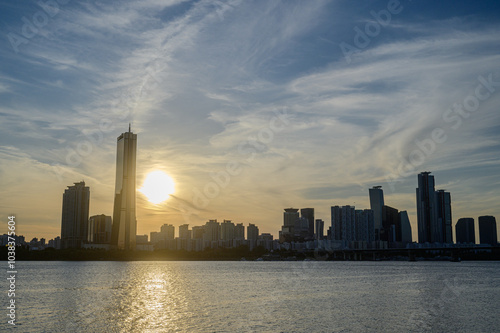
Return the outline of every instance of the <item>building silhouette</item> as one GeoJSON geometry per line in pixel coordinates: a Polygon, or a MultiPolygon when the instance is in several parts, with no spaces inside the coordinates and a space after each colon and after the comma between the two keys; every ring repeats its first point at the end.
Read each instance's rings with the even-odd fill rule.
{"type": "Polygon", "coordinates": [[[251,222],[247,227],[247,238],[249,245],[250,249],[252,249],[256,244],[259,234],[259,229],[255,224],[251,224],[251,222]]]}
{"type": "Polygon", "coordinates": [[[365,243],[369,244],[375,240],[374,217],[373,210],[369,209],[362,210],[356,210],[356,241],[367,242],[365,243]]]}
{"type": "Polygon", "coordinates": [[[103,214],[97,215],[89,217],[88,228],[87,240],[89,243],[100,244],[109,244],[111,239],[112,225],[112,221],[111,216],[107,216],[103,214]]]}
{"type": "Polygon", "coordinates": [[[179,226],[179,238],[182,239],[187,239],[187,240],[191,239],[191,235],[192,231],[190,230],[189,229],[189,224],[184,224],[179,226]]]}
{"type": "Polygon", "coordinates": [[[436,199],[436,213],[437,223],[441,230],[442,239],[441,242],[446,243],[453,243],[452,228],[452,221],[451,200],[451,196],[449,192],[445,192],[445,190],[438,190],[435,195],[436,199]]]}
{"type": "Polygon", "coordinates": [[[322,240],[324,237],[324,221],[321,219],[316,219],[315,222],[315,231],[316,229],[315,238],[317,240],[322,240]]]}
{"type": "Polygon", "coordinates": [[[474,219],[472,218],[460,218],[457,222],[456,226],[455,224],[456,243],[460,243],[475,244],[475,234],[474,219]]]}
{"type": "Polygon", "coordinates": [[[116,177],[113,217],[112,237],[111,244],[119,249],[135,250],[137,225],[136,216],[136,161],[137,135],[132,133],[129,125],[129,131],[121,134],[117,139],[116,177]]]}
{"type": "Polygon", "coordinates": [[[478,219],[479,224],[479,228],[480,244],[486,244],[497,245],[497,231],[496,220],[494,216],[480,216],[478,219]]]}
{"type": "Polygon", "coordinates": [[[416,190],[417,218],[418,234],[418,242],[421,243],[430,242],[430,243],[442,241],[442,229],[437,225],[436,210],[435,189],[434,176],[429,174],[431,172],[423,172],[418,175],[418,187],[416,190]]]}
{"type": "Polygon", "coordinates": [[[332,240],[352,241],[356,240],[356,218],[355,207],[347,205],[342,207],[336,206],[331,206],[331,234],[332,240]]]}
{"type": "Polygon", "coordinates": [[[63,195],[62,215],[61,226],[61,248],[82,248],[83,242],[87,241],[88,227],[89,210],[90,192],[89,187],[85,186],[85,182],[83,181],[78,183],[74,183],[74,186],[68,186],[63,195]]]}
{"type": "Polygon", "coordinates": [[[220,229],[221,227],[220,239],[224,241],[231,241],[235,239],[235,227],[234,222],[233,224],[231,220],[224,220],[221,224],[220,229]]]}
{"type": "Polygon", "coordinates": [[[399,214],[399,218],[401,237],[400,241],[404,244],[411,243],[412,243],[412,230],[407,211],[400,211],[399,214]]]}
{"type": "Polygon", "coordinates": [[[235,239],[241,241],[245,239],[245,228],[243,224],[244,223],[239,223],[235,225],[235,232],[234,230],[235,235],[235,239]]]}
{"type": "Polygon", "coordinates": [[[305,238],[310,240],[314,239],[314,229],[315,225],[314,212],[314,208],[303,208],[299,211],[301,212],[301,217],[306,219],[308,228],[307,229],[307,234],[305,238]]]}
{"type": "Polygon", "coordinates": [[[399,218],[399,213],[398,209],[385,205],[383,207],[383,217],[382,228],[380,234],[380,241],[394,242],[401,241],[401,228],[399,218]]]}
{"type": "Polygon", "coordinates": [[[373,211],[374,217],[375,239],[379,242],[382,229],[383,219],[383,214],[384,200],[383,191],[381,186],[375,186],[370,189],[369,188],[370,207],[373,211]]]}
{"type": "Polygon", "coordinates": [[[279,232],[279,236],[280,242],[292,242],[295,234],[295,227],[296,221],[299,217],[298,209],[292,208],[286,208],[283,214],[283,225],[281,231],[279,232]]]}

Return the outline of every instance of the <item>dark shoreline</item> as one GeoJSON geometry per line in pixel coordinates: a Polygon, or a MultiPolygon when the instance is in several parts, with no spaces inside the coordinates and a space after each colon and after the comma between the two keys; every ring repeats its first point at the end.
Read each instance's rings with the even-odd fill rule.
{"type": "MultiPolygon", "coordinates": [[[[212,249],[198,252],[178,250],[132,251],[93,249],[72,249],[58,250],[51,248],[43,250],[30,250],[26,247],[16,247],[16,261],[252,261],[256,260],[263,261],[386,261],[500,261],[500,247],[496,246],[489,249],[476,250],[452,249],[399,249],[377,250],[349,250],[328,252],[311,250],[307,251],[278,251],[270,252],[259,246],[251,251],[246,247],[222,249],[212,249]]],[[[3,247],[0,251],[1,260],[7,261],[7,247],[3,247]]]]}

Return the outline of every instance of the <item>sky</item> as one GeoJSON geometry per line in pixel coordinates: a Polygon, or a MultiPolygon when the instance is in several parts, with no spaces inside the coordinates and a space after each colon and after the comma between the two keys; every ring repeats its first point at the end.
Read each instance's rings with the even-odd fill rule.
{"type": "Polygon", "coordinates": [[[384,191],[386,205],[408,211],[415,241],[417,236],[415,191],[418,173],[431,170],[438,188],[451,192],[453,224],[461,217],[500,216],[500,3],[496,1],[349,1],[199,0],[92,1],[44,0],[40,1],[2,1],[0,13],[0,215],[4,221],[14,213],[18,232],[29,240],[34,237],[50,239],[60,235],[62,196],[66,187],[83,180],[90,189],[90,215],[112,215],[115,182],[116,138],[130,126],[137,135],[137,188],[141,187],[147,174],[158,169],[173,177],[176,192],[162,204],[151,204],[140,191],[137,195],[138,235],[158,230],[163,223],[201,225],[210,219],[256,224],[260,230],[277,236],[283,222],[283,208],[315,208],[315,216],[330,226],[330,206],[355,205],[357,209],[369,209],[368,189],[379,184],[384,191]]]}

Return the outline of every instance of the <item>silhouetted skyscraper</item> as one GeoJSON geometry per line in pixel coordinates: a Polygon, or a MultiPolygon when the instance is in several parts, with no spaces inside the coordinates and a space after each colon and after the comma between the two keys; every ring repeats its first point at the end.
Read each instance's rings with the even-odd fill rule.
{"type": "Polygon", "coordinates": [[[221,240],[227,241],[231,241],[235,239],[235,225],[229,220],[224,220],[221,224],[221,240]]]}
{"type": "Polygon", "coordinates": [[[89,243],[104,244],[109,244],[111,237],[112,225],[112,221],[111,217],[102,214],[100,215],[96,215],[89,218],[88,229],[88,235],[87,239],[89,243]]]}
{"type": "Polygon", "coordinates": [[[438,225],[436,215],[436,208],[434,176],[430,175],[430,172],[423,172],[418,175],[418,187],[416,190],[417,221],[418,227],[418,239],[419,243],[431,242],[442,242],[442,228],[438,225]]]}
{"type": "Polygon", "coordinates": [[[400,211],[399,214],[399,219],[401,234],[401,239],[400,241],[405,244],[406,243],[411,243],[412,241],[412,231],[411,226],[407,212],[408,211],[400,211]]]}
{"type": "Polygon", "coordinates": [[[389,206],[383,205],[383,217],[382,230],[380,236],[380,241],[385,241],[392,242],[401,241],[401,228],[399,222],[399,213],[397,209],[389,206]]]}
{"type": "Polygon", "coordinates": [[[250,251],[251,250],[256,246],[258,237],[259,235],[259,229],[255,224],[251,224],[251,222],[247,227],[247,238],[249,246],[250,251]]]}
{"type": "Polygon", "coordinates": [[[336,206],[331,206],[331,238],[334,240],[352,241],[356,240],[356,218],[355,207],[347,205],[342,207],[336,206]]]}
{"type": "Polygon", "coordinates": [[[180,226],[179,227],[179,238],[182,239],[191,239],[191,230],[189,230],[189,224],[184,224],[180,226]]]}
{"type": "Polygon", "coordinates": [[[279,234],[280,234],[280,242],[290,242],[293,240],[295,231],[295,223],[298,218],[299,220],[299,216],[298,209],[291,208],[287,208],[283,214],[283,218],[284,220],[283,224],[282,229],[279,234]]]}
{"type": "Polygon", "coordinates": [[[243,223],[239,223],[235,225],[235,239],[238,240],[244,240],[245,238],[245,229],[243,223]]]}
{"type": "Polygon", "coordinates": [[[114,208],[113,215],[112,244],[119,249],[135,250],[137,225],[136,216],[136,157],[137,135],[131,132],[129,127],[129,131],[121,134],[117,139],[116,177],[115,188],[114,208]]]}
{"type": "Polygon", "coordinates": [[[84,181],[78,183],[74,183],[74,186],[68,186],[63,195],[62,215],[61,226],[61,248],[80,248],[83,242],[87,240],[88,228],[89,208],[90,192],[89,187],[86,187],[84,181]]]}
{"type": "Polygon", "coordinates": [[[361,241],[370,243],[375,240],[374,217],[373,210],[369,209],[363,210],[356,210],[356,241],[361,241]]]}
{"type": "Polygon", "coordinates": [[[494,216],[481,216],[478,218],[479,224],[479,228],[480,244],[486,244],[497,245],[497,231],[496,220],[494,216]]]}
{"type": "Polygon", "coordinates": [[[453,243],[452,228],[452,221],[451,200],[451,196],[449,192],[445,192],[445,190],[439,190],[435,193],[436,199],[436,213],[437,223],[441,230],[442,239],[441,242],[446,243],[453,243]]]}
{"type": "Polygon", "coordinates": [[[314,214],[314,208],[305,208],[301,209],[301,217],[307,219],[308,223],[308,233],[307,238],[309,239],[313,239],[314,237],[314,221],[315,223],[314,214]]]}
{"type": "Polygon", "coordinates": [[[171,224],[163,224],[160,228],[160,234],[162,234],[163,239],[167,241],[170,240],[174,240],[175,236],[175,227],[171,224]]]}
{"type": "Polygon", "coordinates": [[[315,221],[315,225],[316,229],[315,238],[316,240],[320,240],[324,238],[324,221],[321,219],[316,219],[315,221]]]}
{"type": "Polygon", "coordinates": [[[457,223],[455,227],[456,231],[456,243],[470,243],[475,244],[475,236],[474,219],[472,218],[460,218],[457,223]]]}
{"type": "Polygon", "coordinates": [[[370,205],[371,210],[373,210],[374,218],[375,240],[380,240],[380,236],[382,227],[383,219],[383,212],[384,200],[383,191],[380,186],[374,186],[373,188],[369,189],[370,205]]]}

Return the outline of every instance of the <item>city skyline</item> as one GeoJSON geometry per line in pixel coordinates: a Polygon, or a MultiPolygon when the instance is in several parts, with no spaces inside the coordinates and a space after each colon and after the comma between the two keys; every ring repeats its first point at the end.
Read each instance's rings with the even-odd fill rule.
{"type": "Polygon", "coordinates": [[[369,188],[382,185],[386,204],[408,212],[414,240],[418,240],[415,198],[416,174],[431,169],[441,188],[452,195],[452,233],[459,218],[500,215],[499,159],[500,121],[499,25],[499,4],[490,0],[479,3],[384,1],[356,4],[339,1],[289,2],[274,1],[250,4],[241,1],[217,2],[172,1],[167,5],[147,1],[106,4],[60,3],[58,10],[31,3],[8,3],[0,15],[3,24],[0,77],[0,177],[2,185],[1,215],[17,215],[19,233],[30,237],[55,238],[61,231],[62,192],[70,184],[84,180],[91,190],[90,215],[113,215],[116,138],[130,123],[141,139],[137,147],[137,191],[152,171],[163,171],[175,180],[175,191],[164,203],[152,204],[143,193],[137,193],[137,234],[147,234],[165,223],[199,225],[215,217],[259,225],[260,232],[276,235],[283,223],[283,207],[314,207],[314,218],[325,221],[325,232],[329,225],[331,205],[370,209],[369,188]],[[34,21],[43,14],[47,21],[34,21]]]}

